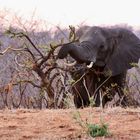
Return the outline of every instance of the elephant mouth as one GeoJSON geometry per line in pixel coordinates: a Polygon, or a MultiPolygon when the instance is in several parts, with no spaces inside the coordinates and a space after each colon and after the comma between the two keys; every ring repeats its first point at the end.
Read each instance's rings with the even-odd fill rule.
{"type": "Polygon", "coordinates": [[[105,66],[105,62],[100,60],[97,60],[95,63],[96,66],[100,66],[101,67],[105,66]]]}
{"type": "MultiPolygon", "coordinates": [[[[89,69],[93,67],[94,64],[95,66],[96,62],[96,58],[95,58],[91,61],[88,62],[90,63],[86,64],[87,68],[89,68],[89,69]]],[[[74,62],[70,62],[70,63],[64,61],[64,65],[70,67],[72,67],[76,65],[77,64],[79,63],[75,60],[74,62]]],[[[101,64],[100,64],[101,66],[103,65],[101,64]]]]}
{"type": "MultiPolygon", "coordinates": [[[[92,68],[94,65],[101,67],[105,66],[105,62],[98,60],[96,62],[96,58],[95,60],[88,62],[90,63],[86,65],[88,69],[92,68]]],[[[68,62],[70,63],[64,61],[64,65],[70,67],[72,67],[76,65],[77,64],[79,63],[76,61],[72,62],[68,62]]]]}
{"type": "Polygon", "coordinates": [[[87,68],[89,68],[89,69],[93,67],[95,64],[95,66],[104,67],[106,65],[104,61],[102,60],[97,59],[96,61],[96,58],[95,58],[87,64],[87,68]]]}
{"type": "Polygon", "coordinates": [[[93,66],[96,62],[96,58],[95,58],[91,61],[90,62],[87,66],[87,68],[92,68],[93,66]]]}

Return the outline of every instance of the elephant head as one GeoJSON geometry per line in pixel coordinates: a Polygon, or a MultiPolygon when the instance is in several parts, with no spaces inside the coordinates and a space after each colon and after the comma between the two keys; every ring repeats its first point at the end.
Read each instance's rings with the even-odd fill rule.
{"type": "Polygon", "coordinates": [[[137,63],[140,57],[140,41],[138,37],[131,31],[127,29],[115,27],[116,28],[111,28],[99,27],[96,26],[92,27],[88,27],[83,34],[80,39],[80,43],[76,44],[72,43],[72,44],[63,45],[58,54],[58,58],[62,59],[66,57],[68,54],[72,57],[79,63],[86,63],[90,69],[93,66],[104,67],[104,71],[111,71],[113,77],[114,76],[124,72],[128,69],[132,67],[131,63],[137,63]]]}

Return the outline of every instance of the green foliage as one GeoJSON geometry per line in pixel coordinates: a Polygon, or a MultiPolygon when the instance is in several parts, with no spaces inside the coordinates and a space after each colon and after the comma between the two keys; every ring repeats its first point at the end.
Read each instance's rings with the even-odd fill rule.
{"type": "Polygon", "coordinates": [[[73,79],[71,79],[68,81],[70,85],[74,84],[76,81],[73,79]]]}
{"type": "Polygon", "coordinates": [[[86,132],[86,124],[84,120],[83,120],[79,111],[77,109],[76,111],[73,116],[73,117],[76,121],[76,123],[78,123],[86,132]]]}
{"type": "Polygon", "coordinates": [[[108,126],[107,124],[103,123],[102,119],[101,121],[100,119],[101,124],[100,125],[98,124],[89,123],[88,120],[90,117],[89,115],[89,118],[84,121],[81,116],[80,112],[78,111],[77,110],[73,117],[76,121],[83,129],[86,133],[92,137],[97,137],[108,136],[109,135],[108,126]]]}
{"type": "Polygon", "coordinates": [[[104,76],[108,77],[109,75],[109,78],[112,74],[112,71],[110,70],[106,70],[108,71],[104,71],[104,76]]]}
{"type": "Polygon", "coordinates": [[[89,97],[90,107],[94,107],[95,106],[95,102],[93,98],[93,97],[89,97]]]}
{"type": "Polygon", "coordinates": [[[105,124],[97,125],[99,124],[87,124],[88,132],[90,136],[95,137],[101,136],[99,137],[104,136],[108,136],[108,126],[105,124]]]}
{"type": "Polygon", "coordinates": [[[63,99],[63,101],[65,108],[75,108],[75,106],[73,96],[70,92],[70,94],[68,93],[64,93],[66,97],[63,99]]]}
{"type": "Polygon", "coordinates": [[[69,34],[69,41],[71,42],[75,42],[79,41],[79,39],[76,35],[76,30],[74,26],[69,26],[70,33],[69,34]]]}
{"type": "Polygon", "coordinates": [[[76,38],[75,31],[75,27],[71,26],[69,26],[70,31],[69,35],[69,39],[70,41],[74,41],[76,38]]]}
{"type": "Polygon", "coordinates": [[[139,68],[139,65],[136,63],[130,63],[130,65],[134,67],[139,68]]]}

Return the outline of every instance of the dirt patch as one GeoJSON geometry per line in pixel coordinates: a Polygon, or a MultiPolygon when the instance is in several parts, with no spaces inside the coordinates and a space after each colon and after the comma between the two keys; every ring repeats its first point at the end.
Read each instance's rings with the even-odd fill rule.
{"type": "MultiPolygon", "coordinates": [[[[74,114],[78,112],[74,109],[48,110],[25,110],[21,109],[19,110],[6,110],[0,111],[0,139],[3,140],[68,140],[73,139],[78,140],[91,140],[94,138],[89,137],[84,131],[76,122],[73,118],[74,114]]],[[[108,108],[103,110],[99,108],[87,108],[78,110],[80,112],[81,116],[84,121],[87,119],[91,121],[93,123],[98,123],[100,122],[100,118],[102,117],[104,121],[108,124],[111,135],[109,137],[101,138],[95,138],[98,140],[140,140],[140,108],[134,109],[126,108],[128,109],[116,108],[108,108]]]]}

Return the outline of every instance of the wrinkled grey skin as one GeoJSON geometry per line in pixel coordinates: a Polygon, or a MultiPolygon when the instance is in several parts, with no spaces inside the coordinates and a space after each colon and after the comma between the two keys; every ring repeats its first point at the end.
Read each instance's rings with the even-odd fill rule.
{"type": "MultiPolygon", "coordinates": [[[[121,90],[123,88],[126,75],[126,71],[132,67],[131,63],[137,63],[140,57],[140,41],[138,37],[133,33],[127,29],[121,28],[110,28],[100,27],[94,26],[96,27],[86,27],[84,33],[82,29],[82,31],[80,35],[80,43],[78,44],[71,44],[62,46],[58,54],[58,58],[62,59],[66,57],[68,54],[72,57],[79,63],[83,63],[90,64],[90,62],[95,62],[93,68],[97,69],[100,68],[102,69],[102,72],[110,71],[111,77],[109,81],[107,82],[105,86],[109,88],[112,83],[117,83],[118,86],[119,84],[119,88],[115,89],[117,92],[121,90]]],[[[90,72],[89,76],[85,77],[91,81],[87,80],[85,81],[90,84],[89,90],[90,96],[94,96],[93,94],[96,89],[96,86],[102,84],[102,83],[106,78],[106,76],[102,75],[97,76],[97,75],[92,72],[90,72]],[[98,82],[97,78],[101,78],[100,82],[98,82]]],[[[80,83],[75,86],[79,91],[80,95],[81,95],[83,100],[85,100],[86,103],[83,105],[85,106],[89,105],[89,100],[86,94],[87,94],[82,84],[83,84],[81,80],[80,83]]],[[[79,97],[75,97],[76,103],[75,103],[77,107],[81,107],[82,105],[81,101],[80,101],[79,97]]],[[[106,102],[110,100],[106,95],[103,99],[104,104],[105,106],[106,102]]],[[[99,106],[100,102],[100,101],[99,97],[95,101],[97,106],[99,106]]],[[[119,93],[120,97],[124,95],[122,91],[119,93]]],[[[99,92],[98,94],[97,92],[97,96],[99,96],[99,92]]],[[[113,94],[113,92],[110,93],[113,94]]]]}
{"type": "Polygon", "coordinates": [[[80,45],[71,44],[67,45],[64,45],[60,50],[58,54],[58,58],[64,59],[62,58],[66,57],[69,53],[77,62],[81,63],[85,63],[89,64],[91,62],[96,60],[95,65],[98,66],[105,66],[105,70],[109,70],[111,71],[113,76],[114,76],[123,72],[132,67],[131,63],[137,63],[139,59],[140,55],[140,41],[138,37],[130,31],[126,29],[122,28],[112,28],[92,27],[88,27],[88,28],[82,36],[81,35],[80,41],[80,45]]]}

